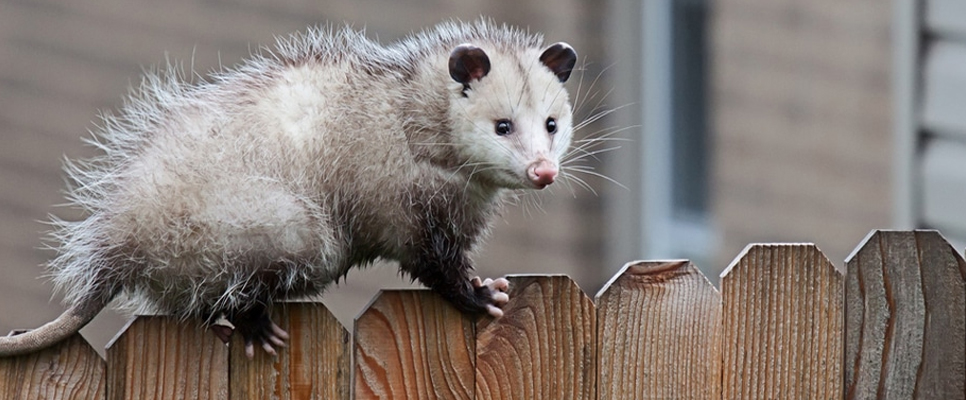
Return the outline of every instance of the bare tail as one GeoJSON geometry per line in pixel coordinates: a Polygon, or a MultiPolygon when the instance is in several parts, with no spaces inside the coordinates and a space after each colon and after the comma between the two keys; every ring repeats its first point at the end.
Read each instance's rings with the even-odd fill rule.
{"type": "Polygon", "coordinates": [[[90,296],[72,306],[54,320],[36,329],[20,334],[10,336],[0,337],[0,357],[16,356],[33,352],[52,346],[76,333],[87,324],[113,299],[114,294],[90,296]]]}

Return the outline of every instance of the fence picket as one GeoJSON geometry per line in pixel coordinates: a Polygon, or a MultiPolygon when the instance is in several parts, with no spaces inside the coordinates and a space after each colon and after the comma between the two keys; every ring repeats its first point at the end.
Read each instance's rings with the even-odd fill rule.
{"type": "Polygon", "coordinates": [[[485,318],[477,324],[477,358],[476,399],[596,399],[596,311],[593,303],[568,276],[510,276],[510,301],[505,308],[505,316],[499,319],[485,318]]]}
{"type": "Polygon", "coordinates": [[[107,347],[107,380],[108,398],[114,400],[127,400],[180,398],[203,399],[228,399],[228,348],[197,321],[181,321],[174,317],[158,316],[139,316],[130,322],[107,347]]]}
{"type": "Polygon", "coordinates": [[[314,399],[318,400],[339,399],[349,399],[349,380],[350,370],[349,333],[321,302],[283,302],[274,305],[271,318],[290,335],[287,348],[278,349],[278,356],[274,358],[256,347],[254,359],[248,359],[245,353],[243,339],[237,335],[233,335],[230,351],[230,399],[314,399]]]}
{"type": "Polygon", "coordinates": [[[108,346],[106,363],[78,334],[58,345],[33,354],[0,359],[0,398],[77,399],[344,399],[352,398],[495,399],[822,398],[863,398],[966,399],[966,262],[937,231],[872,231],[848,258],[845,276],[812,244],[750,244],[722,274],[720,295],[689,261],[641,261],[627,264],[591,301],[569,277],[558,275],[510,275],[510,299],[503,318],[465,316],[428,289],[382,291],[355,321],[351,354],[348,332],[321,303],[278,303],[272,318],[291,335],[288,348],[280,349],[277,359],[257,350],[254,361],[246,358],[240,337],[227,347],[197,321],[155,316],[134,318],[108,346]]]}
{"type": "Polygon", "coordinates": [[[78,333],[56,346],[35,353],[9,358],[0,358],[0,399],[40,399],[89,400],[104,399],[106,394],[106,363],[88,343],[78,333]]]}
{"type": "Polygon", "coordinates": [[[749,245],[723,273],[721,281],[724,317],[723,366],[723,398],[827,399],[840,397],[842,392],[842,368],[843,277],[815,245],[797,244],[765,245],[749,245]]]}
{"type": "Polygon", "coordinates": [[[845,360],[846,398],[921,398],[966,399],[966,262],[936,231],[873,231],[856,249],[847,261],[848,273],[846,295],[846,356],[845,360]]]}
{"type": "Polygon", "coordinates": [[[598,383],[601,399],[720,399],[720,385],[721,296],[693,264],[687,261],[641,261],[627,264],[597,295],[598,348],[600,379],[598,383]]]}
{"type": "Polygon", "coordinates": [[[473,321],[437,295],[427,290],[393,290],[381,292],[355,321],[354,337],[355,341],[355,395],[358,399],[381,398],[420,399],[473,399],[475,376],[475,345],[473,321]]]}

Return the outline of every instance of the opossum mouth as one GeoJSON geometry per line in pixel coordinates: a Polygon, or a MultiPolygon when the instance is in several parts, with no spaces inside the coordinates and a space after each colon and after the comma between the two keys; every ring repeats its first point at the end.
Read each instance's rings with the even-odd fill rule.
{"type": "Polygon", "coordinates": [[[528,187],[538,190],[542,190],[550,185],[550,183],[535,183],[531,181],[528,181],[528,187]]]}
{"type": "Polygon", "coordinates": [[[541,190],[551,185],[556,177],[555,173],[553,177],[535,177],[531,167],[524,171],[519,172],[508,169],[499,171],[489,177],[488,181],[496,185],[506,189],[517,190],[541,190]]]}

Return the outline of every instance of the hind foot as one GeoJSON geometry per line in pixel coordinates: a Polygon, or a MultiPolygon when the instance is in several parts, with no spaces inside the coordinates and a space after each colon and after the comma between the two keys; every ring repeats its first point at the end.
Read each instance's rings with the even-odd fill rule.
{"type": "Polygon", "coordinates": [[[491,279],[489,278],[482,280],[478,277],[474,277],[471,281],[476,293],[477,297],[481,298],[486,305],[486,312],[494,318],[499,318],[504,315],[502,307],[506,305],[509,300],[507,292],[509,288],[509,281],[504,278],[491,279]]]}
{"type": "Polygon", "coordinates": [[[278,355],[274,347],[287,347],[286,342],[290,335],[272,321],[264,307],[256,307],[256,308],[230,314],[225,318],[231,326],[216,322],[210,325],[209,329],[224,343],[228,343],[234,331],[238,331],[242,336],[245,346],[245,354],[251,360],[254,356],[256,343],[266,352],[274,357],[278,355]]]}

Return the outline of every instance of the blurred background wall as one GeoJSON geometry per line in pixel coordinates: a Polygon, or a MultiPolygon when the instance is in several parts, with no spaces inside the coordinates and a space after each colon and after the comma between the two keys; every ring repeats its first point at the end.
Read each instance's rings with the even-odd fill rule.
{"type": "MultiPolygon", "coordinates": [[[[77,219],[70,210],[54,207],[62,201],[61,158],[92,155],[81,142],[99,110],[117,108],[130,85],[137,83],[143,68],[177,59],[200,73],[234,63],[274,38],[316,24],[349,23],[384,43],[452,17],[470,21],[482,15],[544,33],[548,41],[568,41],[578,50],[584,70],[568,83],[573,97],[580,91],[582,116],[604,108],[616,111],[577,135],[616,131],[621,148],[601,155],[598,170],[624,186],[585,176],[595,192],[556,184],[551,193],[539,193],[541,207],[512,207],[506,211],[476,258],[481,276],[515,273],[567,273],[591,296],[626,261],[643,258],[691,258],[712,280],[749,242],[814,241],[838,267],[871,228],[940,227],[956,241],[966,237],[966,225],[947,215],[966,215],[961,195],[966,182],[957,171],[966,171],[963,111],[940,113],[933,126],[919,118],[930,75],[947,76],[947,82],[963,83],[961,41],[957,21],[966,21],[966,10],[955,8],[939,15],[962,15],[943,31],[926,22],[924,2],[769,0],[619,0],[484,1],[420,0],[406,1],[210,0],[136,1],[0,0],[0,269],[0,331],[40,325],[63,310],[37,267],[52,255],[40,248],[47,213],[77,219]],[[933,47],[944,49],[937,67],[933,47]]],[[[346,325],[379,288],[408,286],[392,266],[381,265],[350,273],[348,282],[323,297],[346,325]]],[[[106,311],[84,333],[95,346],[102,346],[124,321],[122,317],[106,311]]],[[[966,89],[938,95],[933,104],[954,106],[966,89]]]]}
{"type": "Polygon", "coordinates": [[[624,205],[619,198],[605,207],[609,228],[637,241],[609,240],[607,254],[629,254],[628,245],[650,258],[684,257],[693,259],[713,279],[749,242],[814,242],[840,267],[848,253],[871,229],[896,226],[893,211],[894,156],[891,7],[875,1],[656,0],[652,1],[612,1],[609,25],[619,30],[608,42],[611,58],[630,53],[633,63],[616,61],[612,77],[617,83],[619,100],[639,104],[629,113],[620,113],[618,125],[642,126],[631,134],[636,140],[634,150],[615,153],[613,175],[623,182],[633,182],[634,201],[624,205]],[[620,223],[626,215],[638,215],[634,225],[620,223]]]}
{"type": "Polygon", "coordinates": [[[887,3],[870,1],[804,1],[800,2],[722,1],[713,21],[714,34],[711,38],[715,70],[712,83],[714,142],[713,181],[716,189],[713,210],[721,235],[721,252],[735,252],[751,241],[814,241],[840,267],[846,256],[871,229],[891,226],[893,166],[893,152],[890,26],[892,12],[887,3]]]}

